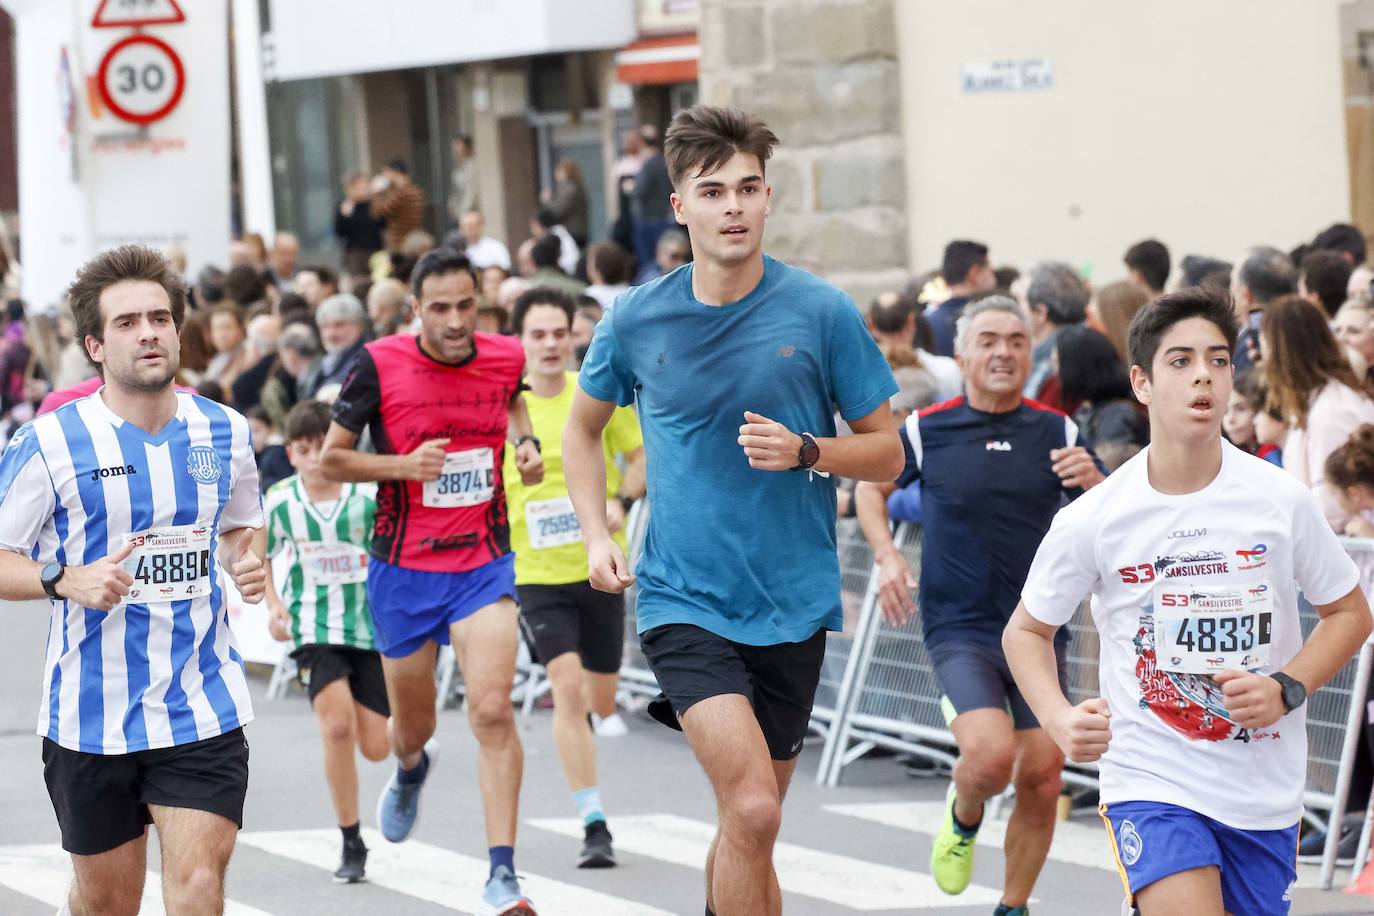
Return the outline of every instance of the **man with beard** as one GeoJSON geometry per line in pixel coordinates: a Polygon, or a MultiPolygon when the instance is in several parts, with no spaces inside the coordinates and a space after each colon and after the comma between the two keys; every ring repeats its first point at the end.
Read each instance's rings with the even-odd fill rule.
{"type": "Polygon", "coordinates": [[[157,824],[166,910],[178,914],[222,911],[224,873],[240,827],[248,775],[248,749],[242,728],[253,716],[245,676],[216,581],[216,557],[248,603],[261,600],[265,576],[261,557],[250,545],[263,520],[248,423],[240,414],[206,399],[174,390],[187,291],[161,255],[145,247],[126,246],[104,253],[82,267],[68,292],[79,340],[104,379],[103,388],[22,426],[0,459],[0,600],[49,599],[52,616],[38,723],[47,788],[76,874],[64,913],[133,912],[140,906],[146,871],[146,827],[157,824]]]}

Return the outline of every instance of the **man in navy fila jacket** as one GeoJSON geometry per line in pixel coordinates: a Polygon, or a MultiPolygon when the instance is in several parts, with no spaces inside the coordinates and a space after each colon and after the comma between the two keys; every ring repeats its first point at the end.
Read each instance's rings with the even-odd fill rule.
{"type": "MultiPolygon", "coordinates": [[[[1104,478],[1102,467],[1067,415],[1022,397],[1031,359],[1029,329],[1017,302],[995,295],[968,307],[957,324],[956,352],[964,378],[965,395],[911,416],[901,431],[907,464],[895,484],[860,483],[856,496],[858,515],[881,572],[880,602],[885,618],[894,625],[904,624],[916,610],[911,591],[918,585],[889,531],[887,497],[897,489],[919,486],[922,521],[922,565],[919,600],[925,643],[945,697],[945,709],[960,752],[943,821],[932,852],[931,872],[944,892],[958,895],[970,881],[974,844],[985,800],[1001,793],[1015,776],[1017,805],[1008,827],[1004,892],[997,914],[1023,914],[1052,838],[1064,758],[1017,691],[1001,648],[1001,634],[1015,607],[1034,555],[1058,508],[1104,478]]],[[[1068,628],[1057,639],[1062,683],[1068,628]]]]}

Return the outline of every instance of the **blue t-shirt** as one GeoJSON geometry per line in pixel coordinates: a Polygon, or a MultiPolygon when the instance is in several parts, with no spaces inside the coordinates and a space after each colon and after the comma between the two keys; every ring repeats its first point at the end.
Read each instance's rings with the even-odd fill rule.
{"type": "Polygon", "coordinates": [[[589,396],[625,406],[637,400],[647,456],[648,494],[653,509],[637,568],[639,632],[667,624],[693,624],[741,644],[768,645],[806,640],[819,629],[841,629],[840,579],[836,548],[836,493],[833,479],[796,471],[753,470],[737,440],[746,409],[818,438],[835,436],[834,411],[850,422],[868,415],[899,390],[852,299],[812,274],[765,257],[763,279],[746,297],[725,306],[706,306],[692,296],[692,264],[623,294],[597,328],[578,381],[589,396]]]}
{"type": "MultiPolygon", "coordinates": [[[[960,397],[909,416],[901,432],[907,462],[898,487],[920,486],[920,510],[923,521],[919,605],[927,646],[955,640],[1000,645],[1002,633],[1017,604],[1036,551],[1061,505],[1083,491],[1065,489],[1052,468],[1050,450],[1076,445],[1092,448],[1080,435],[1074,422],[1061,412],[1028,400],[1009,413],[990,413],[973,409],[960,397]]],[[[1063,641],[1069,638],[1067,626],[1056,635],[1063,641]]]]}

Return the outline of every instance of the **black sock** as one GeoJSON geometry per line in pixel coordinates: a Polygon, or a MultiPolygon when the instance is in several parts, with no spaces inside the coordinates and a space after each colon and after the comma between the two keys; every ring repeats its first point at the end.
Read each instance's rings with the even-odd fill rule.
{"type": "Polygon", "coordinates": [[[968,837],[972,837],[976,835],[981,825],[982,818],[981,812],[978,821],[971,825],[967,825],[962,822],[952,810],[951,815],[956,830],[962,835],[968,837]]]}
{"type": "Polygon", "coordinates": [[[360,832],[360,822],[356,822],[350,826],[341,826],[340,829],[345,843],[350,844],[355,844],[361,841],[360,832]]]}

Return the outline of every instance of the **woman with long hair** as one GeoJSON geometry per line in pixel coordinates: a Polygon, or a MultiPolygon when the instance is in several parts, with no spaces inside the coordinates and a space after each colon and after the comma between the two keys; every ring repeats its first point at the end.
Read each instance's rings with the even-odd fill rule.
{"type": "Polygon", "coordinates": [[[1088,307],[1089,320],[1095,319],[1114,347],[1123,364],[1128,362],[1127,339],[1129,326],[1136,313],[1150,301],[1148,293],[1135,283],[1127,281],[1118,281],[1098,289],[1088,307]]]}
{"type": "Polygon", "coordinates": [[[1066,405],[1077,405],[1072,417],[1109,471],[1113,471],[1149,443],[1149,424],[1135,400],[1127,370],[1111,341],[1103,334],[1082,325],[1070,325],[1059,330],[1056,339],[1056,354],[1063,401],[1066,405]]]}
{"type": "Polygon", "coordinates": [[[1329,327],[1327,316],[1316,306],[1296,295],[1281,297],[1265,308],[1260,325],[1260,339],[1268,404],[1286,419],[1290,427],[1283,446],[1284,466],[1315,492],[1333,529],[1342,533],[1350,517],[1325,481],[1325,460],[1365,423],[1374,423],[1374,402],[1363,380],[1355,373],[1329,327]]]}

